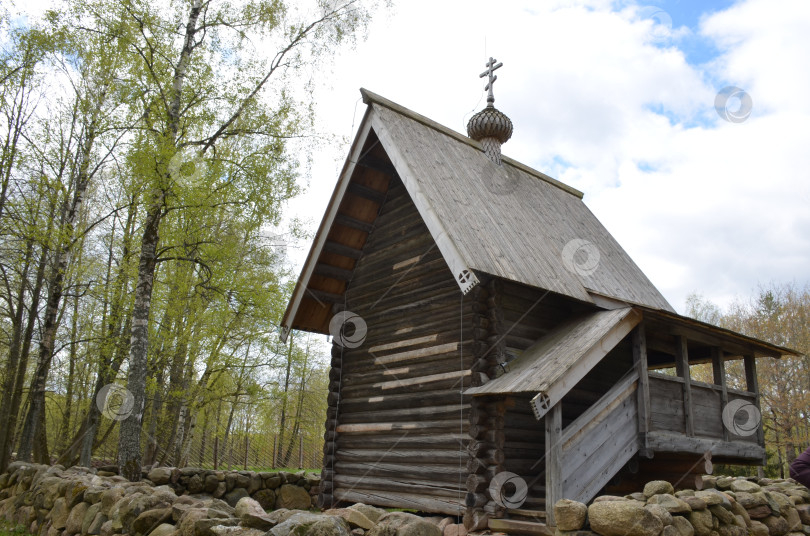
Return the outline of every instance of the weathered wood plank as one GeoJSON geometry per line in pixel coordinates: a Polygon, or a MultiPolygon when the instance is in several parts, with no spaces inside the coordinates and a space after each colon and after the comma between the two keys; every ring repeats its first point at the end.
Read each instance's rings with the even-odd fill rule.
{"type": "Polygon", "coordinates": [[[557,501],[563,498],[563,476],[562,466],[563,462],[562,441],[562,405],[558,402],[545,414],[545,436],[546,466],[545,470],[546,484],[547,518],[550,524],[556,524],[554,519],[553,506],[557,501]]]}

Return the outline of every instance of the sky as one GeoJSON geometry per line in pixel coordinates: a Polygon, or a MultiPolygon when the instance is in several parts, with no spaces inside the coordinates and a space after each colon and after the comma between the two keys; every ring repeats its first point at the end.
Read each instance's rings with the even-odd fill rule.
{"type": "MultiPolygon", "coordinates": [[[[334,59],[332,72],[317,92],[318,128],[340,140],[313,153],[314,166],[304,195],[290,203],[288,214],[305,220],[314,234],[365,108],[358,91],[361,86],[462,133],[470,116],[486,104],[485,81],[478,78],[490,56],[503,63],[495,87],[496,106],[513,120],[515,131],[502,153],[583,191],[585,203],[677,310],[684,313],[686,297],[694,291],[721,306],[754,295],[760,285],[793,282],[804,287],[810,280],[810,1],[651,0],[649,4],[602,0],[503,0],[499,2],[403,0],[376,15],[363,42],[334,59]]],[[[291,260],[299,270],[310,245],[307,241],[289,249],[291,260]]]]}

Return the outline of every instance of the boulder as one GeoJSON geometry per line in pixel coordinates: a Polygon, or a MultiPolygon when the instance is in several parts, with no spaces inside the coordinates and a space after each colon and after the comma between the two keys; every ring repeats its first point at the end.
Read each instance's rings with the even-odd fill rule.
{"type": "Polygon", "coordinates": [[[236,526],[231,526],[219,525],[211,528],[212,536],[262,536],[265,534],[263,531],[255,529],[236,526]]]}
{"type": "Polygon", "coordinates": [[[347,508],[358,511],[374,523],[376,523],[382,516],[386,514],[386,511],[383,509],[361,503],[357,503],[347,508]]]}
{"type": "Polygon", "coordinates": [[[94,518],[88,526],[86,531],[83,533],[90,535],[99,535],[103,526],[108,520],[107,516],[102,513],[103,512],[98,512],[94,518]]]}
{"type": "Polygon", "coordinates": [[[665,527],[673,523],[673,516],[663,506],[656,504],[649,504],[644,507],[659,519],[665,527]]]}
{"type": "Polygon", "coordinates": [[[673,525],[666,525],[662,531],[660,536],[680,536],[680,533],[677,528],[673,525]]]}
{"type": "Polygon", "coordinates": [[[565,499],[556,502],[554,506],[554,518],[557,524],[557,528],[561,531],[579,530],[583,528],[588,510],[587,506],[581,502],[565,499]]]}
{"type": "Polygon", "coordinates": [[[146,536],[172,536],[176,529],[174,525],[168,523],[164,523],[157,527],[146,536]]]}
{"type": "Polygon", "coordinates": [[[246,489],[241,487],[238,487],[226,493],[223,498],[229,505],[233,507],[243,498],[249,498],[249,495],[246,489]]]}
{"type": "MultiPolygon", "coordinates": [[[[310,526],[307,532],[307,536],[350,536],[350,531],[346,523],[342,518],[331,516],[323,516],[320,520],[310,526]]],[[[438,535],[442,535],[440,531],[438,535]]]]}
{"type": "Polygon", "coordinates": [[[156,467],[148,472],[147,477],[150,480],[156,485],[160,486],[169,483],[172,475],[172,468],[166,467],[156,467]]]}
{"type": "Polygon", "coordinates": [[[211,473],[206,475],[203,482],[204,490],[206,493],[213,494],[216,490],[219,484],[219,480],[216,474],[211,473]]]}
{"type": "Polygon", "coordinates": [[[72,508],[66,522],[64,536],[72,536],[76,534],[80,534],[82,530],[82,526],[85,515],[89,509],[90,505],[84,502],[81,502],[72,508]]]}
{"type": "Polygon", "coordinates": [[[734,514],[729,510],[725,508],[721,505],[709,505],[709,510],[721,523],[730,524],[734,524],[735,522],[734,514]]]}
{"type": "Polygon", "coordinates": [[[670,482],[662,480],[655,480],[647,483],[644,487],[643,492],[645,496],[649,498],[657,494],[674,494],[674,488],[670,482]]]}
{"type": "Polygon", "coordinates": [[[189,478],[188,483],[186,487],[190,494],[197,494],[202,492],[205,490],[205,486],[203,478],[199,474],[195,474],[189,478]]]}
{"type": "Polygon", "coordinates": [[[741,492],[753,493],[761,490],[761,488],[758,484],[742,479],[738,479],[731,482],[730,486],[730,490],[736,493],[741,492]]]}
{"type": "Polygon", "coordinates": [[[277,473],[266,473],[262,475],[264,483],[265,488],[270,489],[275,489],[279,488],[282,484],[282,477],[277,473]]]}
{"type": "Polygon", "coordinates": [[[83,519],[82,526],[80,532],[82,534],[87,534],[89,527],[99,513],[101,507],[101,503],[97,503],[90,506],[87,510],[83,519]]]}
{"type": "Polygon", "coordinates": [[[673,522],[672,526],[676,529],[678,533],[677,536],[695,536],[695,529],[691,524],[685,517],[681,516],[673,516],[673,522]]]}
{"type": "Polygon", "coordinates": [[[774,513],[768,505],[762,505],[746,509],[748,514],[751,519],[762,519],[769,516],[774,513]]]}
{"type": "Polygon", "coordinates": [[[404,512],[389,512],[379,518],[376,525],[367,533],[367,536],[442,536],[442,531],[435,525],[427,521],[416,515],[404,512]]]}
{"type": "Polygon", "coordinates": [[[235,509],[235,516],[240,519],[243,526],[262,530],[266,531],[276,525],[275,521],[267,515],[267,513],[257,501],[249,497],[244,497],[237,502],[235,509]]]}
{"type": "Polygon", "coordinates": [[[770,536],[783,536],[788,533],[790,528],[787,521],[782,516],[771,515],[760,520],[768,529],[770,536]]]}
{"type": "Polygon", "coordinates": [[[205,508],[188,508],[181,515],[177,524],[177,536],[195,536],[195,526],[196,522],[202,519],[207,519],[207,512],[205,508]]]}
{"type": "Polygon", "coordinates": [[[285,520],[281,521],[267,533],[267,536],[289,536],[295,530],[297,534],[308,534],[308,528],[321,519],[322,515],[305,512],[298,512],[288,516],[285,520]]]}
{"type": "Polygon", "coordinates": [[[195,536],[214,536],[214,527],[222,526],[229,527],[234,527],[240,524],[238,518],[214,518],[200,519],[195,522],[194,526],[195,536]]]}
{"type": "Polygon", "coordinates": [[[708,506],[706,502],[702,499],[695,496],[682,496],[678,497],[685,502],[689,506],[691,510],[705,510],[708,506]]]}
{"type": "Polygon", "coordinates": [[[359,528],[366,530],[372,529],[375,523],[358,510],[346,508],[341,508],[337,509],[331,509],[324,512],[325,515],[330,515],[342,518],[348,525],[352,529],[359,528]]]}
{"type": "Polygon", "coordinates": [[[670,494],[657,494],[650,497],[647,502],[649,504],[656,504],[661,506],[667,510],[670,514],[681,514],[690,512],[692,509],[688,503],[682,499],[670,494]]]}
{"type": "Polygon", "coordinates": [[[810,525],[810,504],[802,504],[795,507],[803,524],[810,525]]]}
{"type": "Polygon", "coordinates": [[[787,522],[789,527],[789,531],[802,531],[802,521],[798,512],[796,508],[790,508],[782,515],[787,522]]]}
{"type": "Polygon", "coordinates": [[[695,496],[704,500],[709,506],[714,505],[722,505],[725,507],[730,509],[730,502],[728,496],[721,492],[714,489],[707,490],[696,491],[695,496]]]}
{"type": "Polygon", "coordinates": [[[57,530],[61,530],[65,528],[68,517],[70,512],[67,507],[65,497],[60,497],[54,501],[54,506],[51,512],[51,526],[57,530]]]}
{"type": "Polygon", "coordinates": [[[308,510],[311,506],[311,498],[308,492],[299,486],[288,484],[280,486],[276,494],[276,498],[275,509],[283,508],[290,509],[308,510]]]}
{"type": "Polygon", "coordinates": [[[275,505],[276,496],[275,492],[271,489],[261,489],[253,494],[252,497],[260,504],[262,508],[266,510],[270,510],[274,509],[275,505]]]}
{"type": "Polygon", "coordinates": [[[703,510],[694,510],[688,514],[687,518],[693,527],[695,536],[710,536],[713,529],[713,518],[711,512],[705,509],[703,510]]]}
{"type": "Polygon", "coordinates": [[[651,512],[638,502],[626,501],[615,501],[595,502],[588,507],[588,517],[592,530],[604,536],[657,536],[663,529],[663,522],[651,512]]]}
{"type": "Polygon", "coordinates": [[[443,527],[443,536],[465,536],[469,533],[466,528],[463,524],[455,524],[451,523],[443,527]]]}
{"type": "Polygon", "coordinates": [[[132,523],[132,530],[137,534],[148,534],[156,527],[167,522],[172,519],[172,507],[165,507],[163,508],[159,508],[147,510],[142,512],[136,517],[132,523]]]}

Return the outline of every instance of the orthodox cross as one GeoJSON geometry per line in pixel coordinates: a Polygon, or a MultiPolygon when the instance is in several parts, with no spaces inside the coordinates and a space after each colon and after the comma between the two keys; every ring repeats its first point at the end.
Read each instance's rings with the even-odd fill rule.
{"type": "Polygon", "coordinates": [[[490,57],[489,61],[486,64],[487,70],[480,74],[480,78],[488,77],[488,82],[484,90],[488,90],[487,105],[494,105],[493,84],[497,80],[497,76],[493,74],[495,70],[503,66],[502,62],[497,63],[496,59],[490,57]]]}

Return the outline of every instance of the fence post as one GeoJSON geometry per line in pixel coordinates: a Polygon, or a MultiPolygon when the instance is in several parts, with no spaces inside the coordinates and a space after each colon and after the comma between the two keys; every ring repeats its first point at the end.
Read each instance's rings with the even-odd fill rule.
{"type": "Polygon", "coordinates": [[[299,469],[303,469],[304,464],[303,445],[303,434],[299,434],[299,469]]]}
{"type": "Polygon", "coordinates": [[[277,454],[277,445],[278,439],[277,435],[274,435],[273,444],[272,459],[272,463],[271,465],[274,470],[276,468],[277,454]]]}

